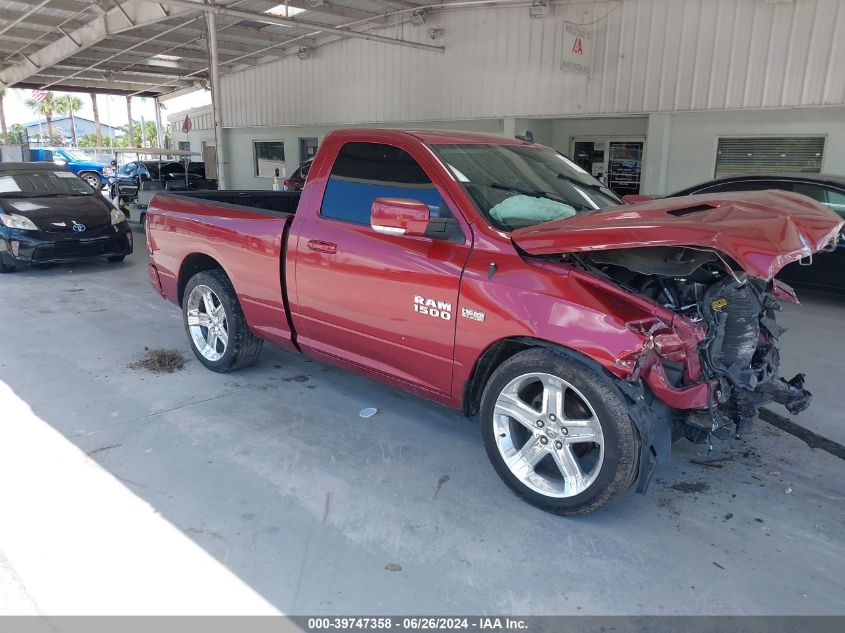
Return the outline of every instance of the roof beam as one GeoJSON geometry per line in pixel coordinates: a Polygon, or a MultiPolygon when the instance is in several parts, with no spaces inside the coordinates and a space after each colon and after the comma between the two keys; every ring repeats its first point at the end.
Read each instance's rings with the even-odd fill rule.
{"type": "MultiPolygon", "coordinates": [[[[153,79],[145,79],[132,76],[133,77],[118,78],[110,76],[100,76],[92,73],[85,76],[81,76],[76,77],[77,83],[93,83],[134,85],[149,88],[154,86],[158,83],[153,79]]],[[[42,78],[46,81],[69,81],[73,84],[73,80],[66,80],[64,75],[47,71],[34,76],[36,78],[42,78]]],[[[177,78],[173,81],[182,85],[192,85],[194,80],[177,78]]]]}
{"type": "MultiPolygon", "coordinates": [[[[92,90],[100,94],[106,94],[127,96],[150,97],[157,97],[159,93],[155,91],[151,91],[148,86],[141,84],[121,84],[122,88],[115,88],[115,84],[110,82],[100,83],[93,80],[90,85],[81,85],[70,83],[63,83],[59,86],[62,92],[90,93],[92,90]]],[[[38,83],[20,82],[16,85],[16,88],[34,90],[39,88],[44,82],[36,82],[38,83]]],[[[184,88],[193,91],[197,88],[184,88]]]]}
{"type": "Polygon", "coordinates": [[[95,18],[85,25],[70,33],[73,39],[63,36],[59,39],[44,46],[38,50],[27,54],[26,59],[18,64],[0,70],[0,89],[26,80],[42,69],[47,68],[71,56],[78,51],[83,50],[112,35],[190,13],[187,9],[174,6],[168,12],[164,11],[160,3],[143,0],[124,0],[121,4],[122,11],[114,8],[95,18]],[[129,18],[124,17],[124,12],[129,18]]]}
{"type": "MultiPolygon", "coordinates": [[[[37,76],[45,76],[53,70],[62,70],[79,71],[96,76],[120,76],[124,75],[153,80],[163,77],[178,80],[186,78],[185,74],[172,74],[151,71],[147,71],[140,69],[135,69],[119,71],[117,69],[103,68],[95,70],[87,71],[82,67],[76,65],[58,64],[47,70],[38,74],[37,76]]],[[[54,74],[53,77],[63,77],[66,75],[60,75],[54,74]]],[[[186,79],[192,81],[191,76],[186,79]]]]}

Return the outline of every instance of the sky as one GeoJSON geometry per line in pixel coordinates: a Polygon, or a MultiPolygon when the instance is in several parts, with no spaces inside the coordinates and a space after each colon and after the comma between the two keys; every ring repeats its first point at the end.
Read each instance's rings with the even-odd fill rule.
{"type": "MultiPolygon", "coordinates": [[[[4,107],[7,126],[19,123],[24,125],[42,118],[24,105],[25,101],[32,97],[32,91],[12,88],[5,91],[4,107]]],[[[98,95],[97,99],[101,123],[118,127],[127,124],[126,101],[124,96],[98,95]]],[[[168,114],[210,104],[210,91],[200,90],[163,102],[166,109],[162,111],[162,123],[166,124],[168,114]]],[[[132,112],[133,120],[137,121],[143,118],[150,121],[155,121],[155,107],[153,98],[134,97],[132,101],[132,112]]],[[[82,99],[83,107],[76,115],[93,120],[93,113],[90,95],[82,93],[69,93],[82,99]]],[[[55,96],[60,96],[68,93],[53,91],[55,96]]]]}

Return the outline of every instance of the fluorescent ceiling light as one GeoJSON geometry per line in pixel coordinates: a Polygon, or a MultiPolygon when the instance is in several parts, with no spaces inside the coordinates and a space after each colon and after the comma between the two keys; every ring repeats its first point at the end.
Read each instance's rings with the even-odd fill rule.
{"type": "Polygon", "coordinates": [[[181,59],[181,57],[172,55],[165,54],[161,53],[163,54],[157,54],[153,56],[156,59],[158,59],[166,61],[177,61],[181,59]]]}
{"type": "Polygon", "coordinates": [[[292,17],[306,11],[304,8],[293,7],[282,3],[264,11],[264,13],[282,17],[292,17]]]}

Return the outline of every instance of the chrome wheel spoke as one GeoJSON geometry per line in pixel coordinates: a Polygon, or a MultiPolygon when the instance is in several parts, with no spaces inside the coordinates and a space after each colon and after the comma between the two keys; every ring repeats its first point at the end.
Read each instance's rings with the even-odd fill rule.
{"type": "Polygon", "coordinates": [[[562,406],[565,389],[561,380],[557,377],[546,374],[541,380],[543,387],[543,398],[542,413],[547,416],[553,415],[559,418],[562,416],[562,406]]]}
{"type": "Polygon", "coordinates": [[[222,344],[225,349],[228,344],[228,334],[222,327],[217,330],[217,338],[222,344]]]}
{"type": "Polygon", "coordinates": [[[545,447],[541,444],[538,437],[531,436],[521,449],[506,459],[508,466],[515,475],[521,479],[530,475],[539,461],[547,454],[545,447]]]}
{"type": "Polygon", "coordinates": [[[215,310],[213,296],[211,291],[207,289],[202,293],[202,297],[204,308],[205,313],[210,316],[214,316],[215,310]]]}
{"type": "Polygon", "coordinates": [[[535,430],[535,426],[539,415],[534,409],[520,399],[515,389],[511,389],[502,392],[495,405],[494,414],[507,416],[530,430],[535,430]]]}
{"type": "Polygon", "coordinates": [[[187,322],[189,326],[210,327],[211,323],[210,319],[208,315],[204,313],[200,313],[196,311],[189,312],[187,318],[187,322]]]}
{"type": "Polygon", "coordinates": [[[582,420],[564,420],[563,423],[568,432],[566,438],[569,443],[593,442],[597,442],[601,432],[599,422],[594,416],[590,418],[582,420]]]}
{"type": "Polygon", "coordinates": [[[560,449],[556,449],[552,451],[553,458],[558,469],[563,477],[567,491],[571,494],[576,494],[580,492],[585,488],[584,481],[584,474],[570,446],[565,443],[560,449]]]}

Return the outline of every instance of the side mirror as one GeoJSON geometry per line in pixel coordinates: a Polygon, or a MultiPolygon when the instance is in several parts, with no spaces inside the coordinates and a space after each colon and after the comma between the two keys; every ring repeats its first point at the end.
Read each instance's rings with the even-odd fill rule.
{"type": "Polygon", "coordinates": [[[371,209],[371,227],[376,232],[389,235],[406,236],[424,236],[429,223],[430,217],[429,207],[421,201],[401,198],[379,198],[374,200],[371,209]]]}
{"type": "Polygon", "coordinates": [[[54,164],[55,164],[59,166],[63,166],[67,165],[67,161],[65,159],[61,158],[56,158],[53,160],[54,164]]]}

